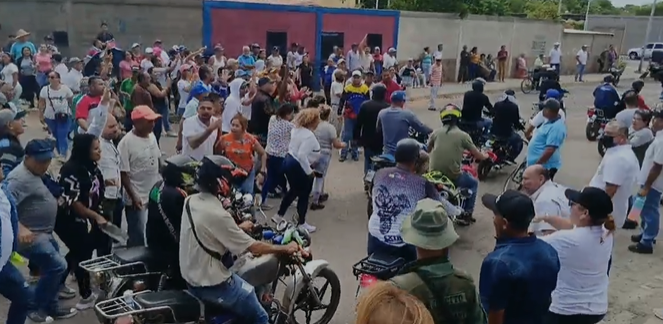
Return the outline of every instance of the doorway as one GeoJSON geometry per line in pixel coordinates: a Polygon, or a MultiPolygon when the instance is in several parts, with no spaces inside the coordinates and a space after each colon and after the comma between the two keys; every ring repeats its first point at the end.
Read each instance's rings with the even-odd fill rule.
{"type": "Polygon", "coordinates": [[[287,53],[288,49],[287,48],[287,32],[280,32],[266,31],[266,47],[265,51],[267,56],[270,55],[273,47],[278,47],[280,51],[280,54],[283,58],[287,53]]]}
{"type": "Polygon", "coordinates": [[[330,32],[323,32],[320,37],[321,37],[321,56],[320,54],[322,67],[325,65],[327,60],[332,53],[334,46],[343,47],[344,45],[344,33],[330,32]]]}
{"type": "Polygon", "coordinates": [[[367,34],[366,41],[367,45],[371,50],[372,53],[375,47],[379,47],[384,53],[386,49],[382,49],[383,43],[383,35],[381,34],[367,34]]]}

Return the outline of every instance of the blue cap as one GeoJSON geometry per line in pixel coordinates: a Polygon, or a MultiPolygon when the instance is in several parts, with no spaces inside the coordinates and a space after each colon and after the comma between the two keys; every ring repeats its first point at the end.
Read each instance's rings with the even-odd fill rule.
{"type": "Polygon", "coordinates": [[[406,95],[405,91],[396,91],[392,93],[390,99],[392,103],[397,102],[405,102],[406,100],[406,95]]]}
{"type": "Polygon", "coordinates": [[[548,89],[546,92],[545,97],[546,99],[550,98],[559,99],[561,95],[559,91],[555,89],[548,89]]]}
{"type": "Polygon", "coordinates": [[[38,161],[47,161],[51,160],[54,156],[54,141],[46,139],[34,139],[29,141],[25,147],[25,156],[33,158],[38,161]]]}
{"type": "Polygon", "coordinates": [[[190,96],[193,98],[197,98],[199,96],[203,94],[209,93],[211,92],[210,89],[209,89],[202,84],[202,82],[198,82],[197,84],[193,86],[190,92],[190,96]]]}
{"type": "Polygon", "coordinates": [[[237,70],[234,75],[236,78],[240,78],[244,77],[249,76],[249,73],[247,71],[241,70],[237,70]]]}

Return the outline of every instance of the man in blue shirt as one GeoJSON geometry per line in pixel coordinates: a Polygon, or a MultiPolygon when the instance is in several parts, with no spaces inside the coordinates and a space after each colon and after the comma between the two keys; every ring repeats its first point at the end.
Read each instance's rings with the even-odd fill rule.
{"type": "Polygon", "coordinates": [[[382,134],[383,140],[383,154],[394,155],[397,143],[401,140],[409,137],[410,128],[419,133],[427,138],[432,133],[432,129],[422,123],[412,111],[403,109],[407,98],[404,91],[394,91],[391,96],[391,106],[380,111],[378,115],[378,125],[377,130],[378,134],[382,134]]]}
{"type": "Polygon", "coordinates": [[[332,58],[328,58],[326,66],[322,67],[320,75],[321,79],[321,83],[323,86],[327,105],[331,105],[331,96],[330,92],[331,88],[331,85],[333,81],[333,76],[336,69],[334,60],[332,58]]]}
{"type": "Polygon", "coordinates": [[[250,48],[247,46],[243,46],[242,51],[242,55],[239,56],[237,60],[238,60],[239,66],[242,70],[246,71],[250,71],[249,72],[253,70],[255,65],[255,59],[251,54],[250,48]]]}
{"type": "Polygon", "coordinates": [[[30,41],[28,39],[30,33],[29,33],[22,29],[19,29],[15,37],[15,41],[12,45],[9,53],[15,61],[22,56],[23,49],[27,47],[31,52],[34,56],[37,52],[35,45],[30,41]]]}
{"type": "Polygon", "coordinates": [[[481,265],[479,290],[483,308],[487,312],[490,323],[520,324],[543,323],[551,302],[551,293],[555,289],[560,266],[558,254],[552,246],[536,237],[528,234],[528,228],[536,213],[532,200],[523,193],[513,190],[508,190],[498,196],[486,193],[482,198],[483,205],[493,212],[497,240],[495,250],[487,255],[481,265]]]}
{"type": "Polygon", "coordinates": [[[609,75],[604,78],[604,83],[600,85],[595,89],[593,93],[594,99],[594,105],[595,109],[599,109],[603,110],[605,118],[610,119],[614,118],[618,111],[618,107],[621,101],[619,94],[613,85],[614,79],[612,75],[609,75]]]}
{"type": "Polygon", "coordinates": [[[537,129],[528,147],[527,158],[527,165],[541,164],[545,169],[549,170],[550,178],[553,179],[556,173],[561,167],[561,148],[566,138],[567,134],[566,126],[559,113],[560,109],[560,102],[554,99],[547,99],[543,105],[543,116],[548,120],[537,129]]]}

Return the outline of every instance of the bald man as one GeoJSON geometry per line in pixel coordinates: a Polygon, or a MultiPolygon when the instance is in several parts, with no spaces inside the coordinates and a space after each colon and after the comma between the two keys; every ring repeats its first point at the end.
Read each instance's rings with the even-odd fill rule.
{"type": "Polygon", "coordinates": [[[101,155],[98,165],[104,179],[105,187],[104,198],[102,202],[103,212],[104,216],[114,224],[121,228],[122,206],[122,202],[120,172],[120,154],[114,142],[121,134],[117,120],[111,113],[106,116],[106,122],[100,137],[101,155]]]}
{"type": "MultiPolygon", "coordinates": [[[[550,178],[549,171],[545,169],[542,165],[538,164],[526,168],[523,174],[522,186],[521,190],[531,198],[534,204],[536,216],[559,216],[564,218],[568,218],[570,214],[570,209],[568,200],[565,196],[564,192],[567,188],[554,182],[550,178]]],[[[532,223],[528,231],[538,236],[550,234],[556,230],[549,224],[541,222],[542,223],[532,223]]]]}

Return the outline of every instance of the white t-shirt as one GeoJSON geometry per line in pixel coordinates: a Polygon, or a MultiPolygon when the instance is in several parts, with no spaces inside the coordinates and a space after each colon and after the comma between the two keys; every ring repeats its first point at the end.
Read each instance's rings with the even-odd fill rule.
{"type": "MultiPolygon", "coordinates": [[[[152,132],[147,138],[136,136],[133,131],[127,133],[122,139],[118,145],[118,150],[120,154],[120,171],[128,173],[132,188],[142,202],[143,206],[147,206],[150,191],[156,182],[158,182],[161,178],[159,171],[161,153],[156,138],[152,132]]],[[[131,201],[131,197],[127,197],[127,201],[131,201]]]]}
{"type": "Polygon", "coordinates": [[[560,49],[556,49],[552,48],[549,54],[550,62],[552,64],[560,64],[561,62],[561,51],[560,49]]]}
{"type": "Polygon", "coordinates": [[[61,84],[60,89],[56,90],[52,89],[49,85],[42,87],[39,96],[40,99],[44,99],[45,103],[44,118],[49,119],[55,119],[55,114],[60,113],[71,114],[71,111],[69,103],[69,99],[73,98],[73,92],[65,85],[61,84]]]}
{"type": "Polygon", "coordinates": [[[58,73],[62,79],[65,75],[67,75],[69,71],[69,70],[66,65],[67,64],[61,63],[56,66],[55,65],[54,71],[58,73]]]}
{"type": "MultiPolygon", "coordinates": [[[[547,119],[543,116],[543,112],[539,111],[529,122],[533,127],[537,128],[547,121],[547,119]]],[[[559,114],[563,122],[565,122],[565,114],[564,110],[559,109],[559,114]]]]}
{"type": "MultiPolygon", "coordinates": [[[[535,215],[540,217],[547,216],[559,216],[565,218],[570,218],[570,209],[569,202],[565,195],[565,191],[567,188],[548,179],[531,197],[534,203],[535,215]]],[[[540,222],[536,223],[531,223],[528,231],[534,233],[538,236],[542,234],[542,231],[556,230],[551,225],[545,222],[540,222]]]]}
{"type": "Polygon", "coordinates": [[[587,65],[588,55],[587,51],[579,50],[577,53],[578,61],[579,59],[579,64],[580,64],[587,65]]]}
{"type": "Polygon", "coordinates": [[[11,206],[9,201],[6,195],[3,190],[0,190],[0,222],[1,226],[0,249],[0,270],[6,265],[13,251],[14,235],[12,227],[11,218],[11,206]]]}
{"type": "Polygon", "coordinates": [[[242,108],[241,103],[239,99],[231,95],[226,100],[224,105],[224,109],[222,113],[222,132],[229,133],[231,130],[231,122],[234,117],[238,114],[242,114],[242,108]]]}
{"type": "Polygon", "coordinates": [[[13,74],[19,72],[18,68],[14,63],[10,63],[4,67],[0,72],[0,76],[1,76],[3,81],[7,83],[12,84],[13,80],[13,74]]]}
{"type": "Polygon", "coordinates": [[[620,126],[625,128],[629,128],[631,127],[634,115],[638,110],[638,108],[628,108],[619,112],[615,117],[616,121],[620,124],[620,126]]]}
{"type": "Polygon", "coordinates": [[[80,92],[80,83],[84,76],[81,72],[77,70],[72,68],[72,69],[62,76],[62,84],[66,85],[68,87],[73,91],[71,92],[80,92]]]}
{"type": "Polygon", "coordinates": [[[330,89],[331,100],[330,101],[333,108],[337,109],[341,99],[340,96],[343,93],[344,89],[344,84],[341,82],[334,81],[331,86],[330,89]]]}
{"type": "Polygon", "coordinates": [[[589,184],[591,186],[605,190],[607,183],[614,185],[619,186],[612,199],[613,205],[613,215],[617,228],[621,228],[626,220],[628,207],[628,200],[635,186],[640,167],[636,156],[632,149],[631,145],[619,145],[606,150],[605,154],[589,184]]]}
{"type": "Polygon", "coordinates": [[[308,129],[299,127],[291,129],[291,139],[288,148],[288,154],[292,155],[297,160],[304,171],[307,175],[313,172],[311,165],[314,162],[319,158],[321,149],[320,145],[314,133],[308,129]]]}
{"type": "Polygon", "coordinates": [[[140,62],[140,66],[143,71],[143,72],[147,72],[149,69],[154,67],[153,63],[148,59],[144,59],[140,62]]]}
{"type": "Polygon", "coordinates": [[[539,238],[550,244],[558,253],[560,264],[560,271],[558,276],[556,289],[552,293],[552,301],[549,310],[554,313],[562,315],[575,315],[579,314],[594,315],[601,315],[607,313],[608,303],[608,288],[609,284],[608,271],[608,264],[612,254],[614,237],[607,232],[602,226],[580,227],[569,230],[561,230],[539,238]]]}
{"type": "MultiPolygon", "coordinates": [[[[250,121],[251,119],[251,106],[250,104],[248,105],[242,105],[241,108],[241,112],[244,117],[248,120],[250,121]]],[[[248,100],[249,98],[248,92],[243,98],[242,101],[248,100]]]]}
{"type": "MultiPolygon", "coordinates": [[[[642,186],[645,182],[654,163],[659,164],[663,164],[663,132],[657,132],[655,136],[654,140],[647,149],[642,165],[640,173],[638,179],[638,184],[642,186]]],[[[652,188],[659,192],[663,192],[663,171],[657,178],[652,185],[652,188]]]]}
{"type": "Polygon", "coordinates": [[[185,108],[187,104],[187,100],[189,96],[189,91],[184,90],[187,88],[191,85],[191,82],[187,80],[180,79],[177,83],[178,91],[180,95],[180,99],[178,104],[178,108],[185,108]]]}
{"type": "Polygon", "coordinates": [[[283,58],[279,55],[275,56],[271,55],[266,59],[271,63],[271,67],[279,69],[283,64],[283,58]]]}
{"type": "Polygon", "coordinates": [[[397,63],[397,62],[396,58],[388,54],[384,54],[383,57],[383,68],[386,69],[387,69],[396,65],[397,63]]]}
{"type": "MultiPolygon", "coordinates": [[[[197,115],[184,120],[182,127],[182,154],[187,155],[199,161],[205,156],[213,154],[214,145],[217,139],[217,130],[214,130],[206,140],[198,147],[194,149],[189,145],[189,138],[202,134],[209,127],[201,122],[197,115]]],[[[211,117],[210,123],[214,123],[217,118],[211,117]]]]}

